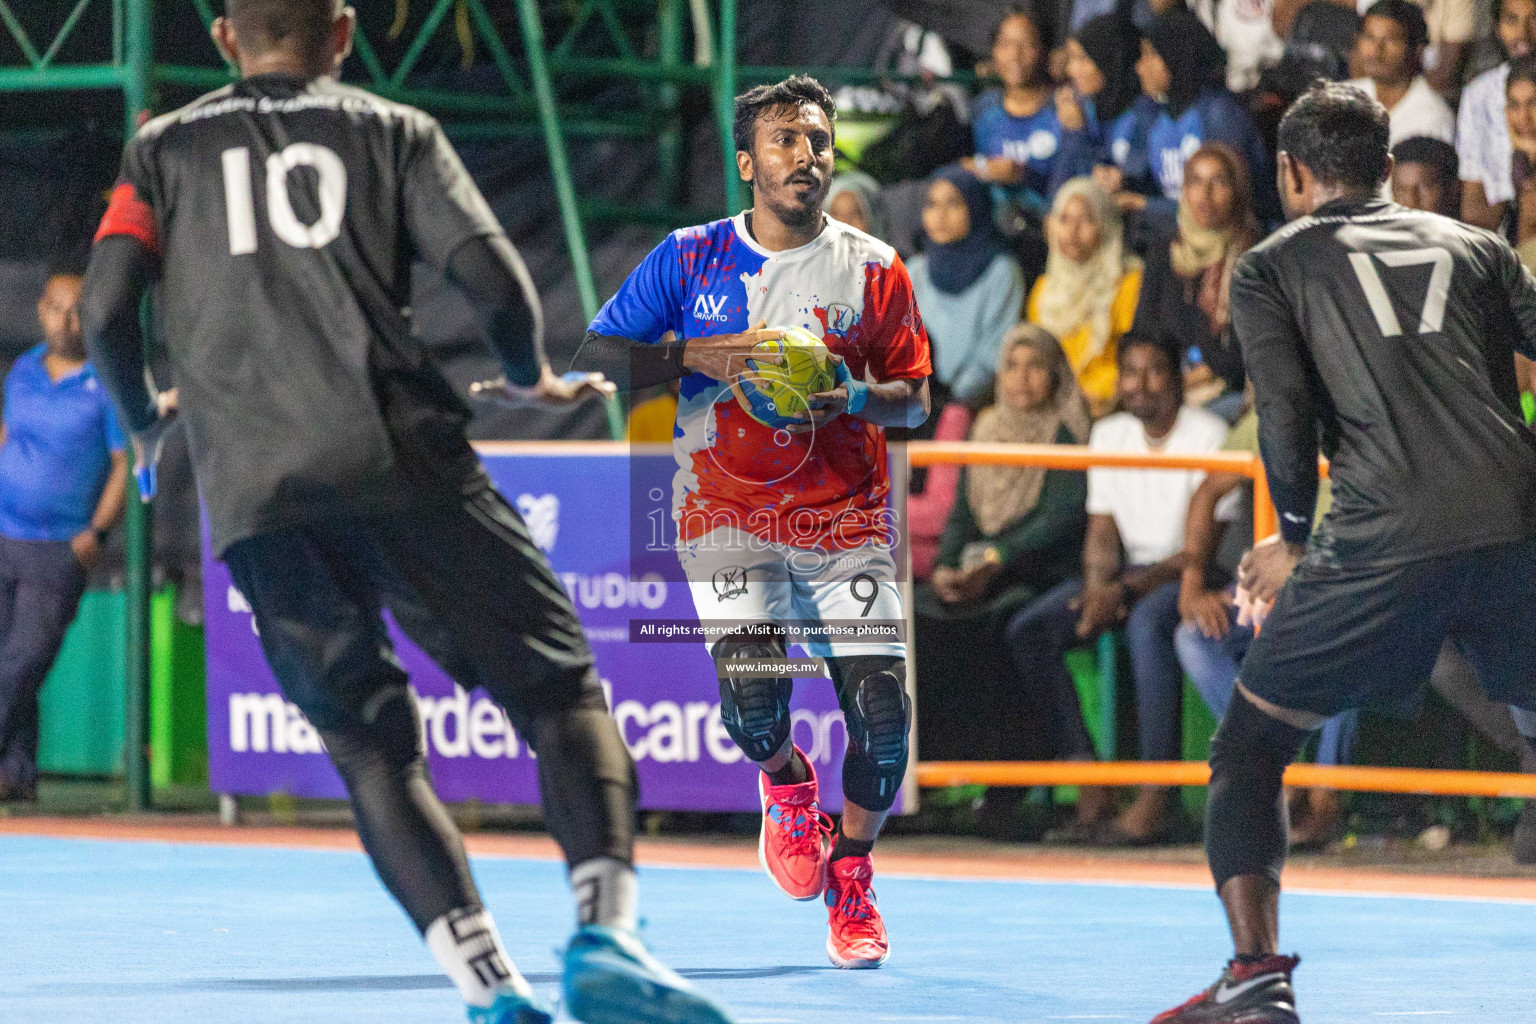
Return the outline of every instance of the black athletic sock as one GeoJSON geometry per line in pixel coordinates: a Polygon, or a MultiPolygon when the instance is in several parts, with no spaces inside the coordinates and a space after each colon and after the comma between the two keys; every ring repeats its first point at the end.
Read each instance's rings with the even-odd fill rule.
{"type": "Polygon", "coordinates": [[[801,784],[809,781],[810,777],[808,768],[802,756],[798,750],[792,747],[790,759],[779,770],[770,772],[765,771],[771,784],[776,786],[801,784]]]}
{"type": "Polygon", "coordinates": [[[1245,954],[1238,953],[1233,958],[1234,962],[1241,965],[1250,966],[1262,962],[1274,954],[1265,953],[1245,954]]]}
{"type": "Polygon", "coordinates": [[[875,842],[871,841],[866,842],[848,837],[839,829],[836,834],[828,862],[834,861],[847,857],[862,857],[870,855],[875,842]]]}

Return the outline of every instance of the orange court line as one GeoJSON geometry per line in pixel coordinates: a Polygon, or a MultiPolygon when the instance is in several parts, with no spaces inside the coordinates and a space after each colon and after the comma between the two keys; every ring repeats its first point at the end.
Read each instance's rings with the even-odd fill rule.
{"type": "MultiPolygon", "coordinates": [[[[899,839],[876,855],[882,874],[957,879],[1208,888],[1212,881],[1204,864],[995,846],[944,854],[904,849],[899,839]]],[[[161,820],[144,821],[39,817],[0,819],[0,834],[95,840],[355,851],[362,850],[354,832],[350,830],[285,826],[233,827],[161,820]]],[[[1536,877],[1493,877],[1413,873],[1377,868],[1322,866],[1299,862],[1287,866],[1284,885],[1291,891],[1536,902],[1536,877]]],[[[642,868],[702,868],[759,870],[755,848],[744,842],[705,843],[639,839],[636,859],[642,868]]],[[[547,836],[473,833],[464,837],[472,855],[557,861],[558,849],[547,836]]]]}

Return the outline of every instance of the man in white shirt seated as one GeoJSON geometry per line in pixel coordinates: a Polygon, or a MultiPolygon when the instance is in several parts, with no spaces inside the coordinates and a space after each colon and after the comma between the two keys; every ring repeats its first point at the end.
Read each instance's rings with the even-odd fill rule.
{"type": "Polygon", "coordinates": [[[1497,38],[1507,60],[1476,78],[1464,89],[1458,117],[1457,145],[1462,183],[1461,220],[1492,230],[1498,228],[1514,192],[1512,177],[1512,152],[1505,112],[1507,79],[1511,60],[1531,54],[1536,48],[1536,0],[1494,0],[1493,12],[1497,38]]]}
{"type": "MultiPolygon", "coordinates": [[[[1365,77],[1348,82],[1382,104],[1390,115],[1390,145],[1411,137],[1424,136],[1455,144],[1456,118],[1448,104],[1428,83],[1421,72],[1423,56],[1429,37],[1423,9],[1408,0],[1378,0],[1366,13],[1356,44],[1355,65],[1365,77]]],[[[1383,198],[1390,198],[1390,182],[1383,185],[1383,198]]]]}
{"type": "MultiPolygon", "coordinates": [[[[1178,599],[1183,566],[1183,530],[1189,500],[1206,475],[1199,471],[1097,468],[1088,471],[1088,523],[1082,578],[1063,583],[1020,610],[1007,625],[1006,640],[1018,675],[1019,694],[1040,711],[1053,758],[1090,761],[1094,755],[1074,685],[1062,661],[1065,652],[1124,622],[1137,697],[1140,756],[1145,760],[1178,760],[1181,756],[1183,674],[1173,640],[1180,621],[1178,599]]],[[[1088,446],[1106,452],[1206,454],[1221,450],[1227,433],[1226,423],[1211,412],[1184,405],[1179,353],[1145,336],[1128,335],[1120,340],[1118,392],[1122,410],[1094,425],[1088,446]]],[[[1166,837],[1171,790],[1147,786],[1117,822],[1099,821],[1110,809],[1109,793],[1086,788],[1081,792],[1077,822],[1060,834],[1067,841],[1146,845],[1166,837]]]]}
{"type": "MultiPolygon", "coordinates": [[[[1426,21],[1428,44],[1423,60],[1423,70],[1426,78],[1435,91],[1445,96],[1454,96],[1460,83],[1460,75],[1472,43],[1488,33],[1485,11],[1478,11],[1483,0],[1413,0],[1423,10],[1426,21]]],[[[1356,0],[1356,11],[1363,19],[1375,0],[1356,0]]]]}

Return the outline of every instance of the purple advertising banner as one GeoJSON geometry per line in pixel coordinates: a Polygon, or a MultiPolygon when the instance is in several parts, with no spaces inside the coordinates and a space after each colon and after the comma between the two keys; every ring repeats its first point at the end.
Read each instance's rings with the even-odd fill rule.
{"type": "MultiPolygon", "coordinates": [[[[757,811],[756,771],[722,727],[714,665],[703,644],[631,642],[631,619],[694,620],[692,600],[673,556],[632,558],[631,521],[641,530],[656,511],[632,508],[631,496],[670,495],[675,464],[670,453],[632,454],[619,444],[483,445],[482,460],[501,493],[517,507],[569,592],[588,634],[614,715],[637,764],[643,809],[757,811]]],[[[283,696],[263,657],[248,606],[222,563],[214,561],[204,541],[209,767],[212,790],[229,794],[343,798],[346,794],[313,728],[283,696]]],[[[444,800],[513,804],[538,803],[537,778],[529,747],[483,690],[463,691],[390,623],[391,634],[419,702],[432,778],[444,800]]],[[[824,809],[841,808],[840,769],[847,733],[829,679],[797,679],[793,703],[794,739],[812,757],[821,780],[824,809]]]]}

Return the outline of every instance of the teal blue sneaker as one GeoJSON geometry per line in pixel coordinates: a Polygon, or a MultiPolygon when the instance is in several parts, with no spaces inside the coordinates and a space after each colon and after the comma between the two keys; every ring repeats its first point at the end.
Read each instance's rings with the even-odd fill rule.
{"type": "Polygon", "coordinates": [[[637,936],[619,929],[587,925],[576,932],[565,955],[563,983],[566,1007],[571,1016],[585,1024],[732,1024],[728,1014],[648,953],[637,936]]]}
{"type": "Polygon", "coordinates": [[[495,1002],[488,1008],[468,1007],[468,1017],[470,1024],[552,1024],[552,1015],[534,1001],[524,997],[509,988],[499,990],[495,1002]]]}

